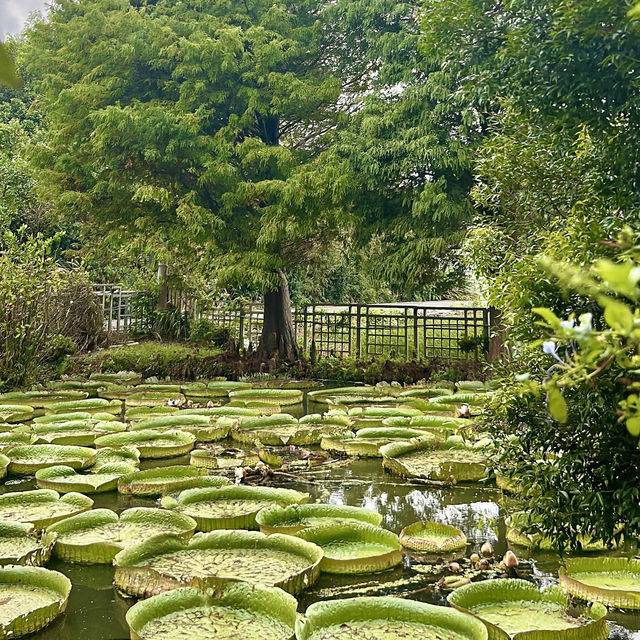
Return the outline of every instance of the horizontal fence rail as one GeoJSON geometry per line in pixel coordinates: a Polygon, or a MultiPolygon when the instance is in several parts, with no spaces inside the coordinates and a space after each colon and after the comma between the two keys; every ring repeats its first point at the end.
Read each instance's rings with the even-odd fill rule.
{"type": "MultiPolygon", "coordinates": [[[[331,305],[312,305],[291,307],[296,337],[303,354],[319,357],[349,357],[360,358],[393,357],[407,360],[438,357],[448,360],[484,360],[489,351],[492,331],[492,314],[488,308],[471,306],[445,306],[435,303],[407,303],[403,304],[331,305]]],[[[169,311],[190,315],[192,321],[205,319],[218,326],[226,327],[239,345],[245,348],[257,347],[261,335],[264,317],[263,307],[256,303],[199,301],[174,289],[168,289],[167,298],[169,311]]],[[[155,300],[151,294],[143,294],[107,285],[95,285],[94,290],[103,308],[107,333],[153,331],[153,313],[155,300]]]]}

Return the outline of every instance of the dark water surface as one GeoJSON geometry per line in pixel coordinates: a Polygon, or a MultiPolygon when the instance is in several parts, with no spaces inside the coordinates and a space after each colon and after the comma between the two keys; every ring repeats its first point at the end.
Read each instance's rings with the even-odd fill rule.
{"type": "MultiPolygon", "coordinates": [[[[308,474],[309,482],[281,485],[309,492],[318,501],[366,507],[382,513],[384,527],[396,533],[409,524],[421,520],[434,520],[451,524],[463,530],[469,541],[468,554],[475,550],[486,540],[491,541],[500,557],[506,549],[504,515],[516,509],[500,491],[490,487],[476,486],[437,488],[404,482],[382,470],[379,458],[350,461],[308,474]]],[[[121,597],[112,586],[113,568],[105,565],[88,566],[65,564],[54,560],[46,566],[68,575],[73,586],[66,614],[41,632],[30,637],[36,640],[123,640],[130,638],[124,615],[134,600],[121,597]]],[[[443,605],[442,595],[431,587],[438,578],[415,570],[416,559],[407,557],[402,567],[378,574],[367,574],[359,576],[339,576],[321,575],[320,580],[309,590],[297,596],[302,612],[308,604],[318,600],[369,594],[418,592],[409,597],[443,605]]],[[[515,547],[523,570],[541,583],[554,582],[560,560],[555,554],[541,553],[531,555],[515,547]]],[[[640,613],[627,613],[612,611],[609,616],[612,631],[611,639],[640,640],[640,613]]],[[[94,508],[109,508],[118,512],[134,506],[156,506],[156,500],[123,496],[112,492],[105,494],[93,494],[94,508]]],[[[16,491],[36,488],[32,478],[21,480],[8,480],[0,491],[16,491]]],[[[172,464],[188,464],[188,457],[142,463],[141,468],[172,464]]]]}

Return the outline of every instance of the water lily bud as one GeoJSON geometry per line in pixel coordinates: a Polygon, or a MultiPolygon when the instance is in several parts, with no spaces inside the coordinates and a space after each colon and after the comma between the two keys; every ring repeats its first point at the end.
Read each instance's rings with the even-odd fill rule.
{"type": "Polygon", "coordinates": [[[481,550],[481,554],[485,557],[493,557],[494,555],[494,549],[492,545],[487,541],[482,545],[481,550]]]}
{"type": "Polygon", "coordinates": [[[505,554],[503,560],[504,564],[507,569],[514,568],[518,566],[519,562],[515,554],[509,549],[505,554]]]}
{"type": "Polygon", "coordinates": [[[480,569],[485,570],[486,570],[490,569],[491,565],[490,561],[486,558],[483,558],[480,562],[480,569]]]}
{"type": "Polygon", "coordinates": [[[455,562],[451,562],[453,563],[450,563],[449,568],[452,572],[456,573],[461,571],[461,567],[459,563],[455,562]]]}

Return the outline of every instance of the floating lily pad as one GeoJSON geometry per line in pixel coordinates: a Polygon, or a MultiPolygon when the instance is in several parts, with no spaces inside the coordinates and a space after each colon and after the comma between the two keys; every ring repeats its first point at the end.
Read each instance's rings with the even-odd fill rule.
{"type": "Polygon", "coordinates": [[[445,395],[437,397],[431,399],[431,402],[441,405],[458,405],[481,406],[485,404],[490,397],[490,393],[456,393],[452,395],[445,395]]]}
{"type": "Polygon", "coordinates": [[[230,640],[243,637],[247,640],[287,640],[293,637],[297,603],[293,597],[279,589],[251,586],[239,583],[220,586],[213,591],[205,593],[197,589],[183,588],[137,603],[127,613],[126,618],[131,630],[132,640],[164,640],[168,638],[215,638],[219,640],[230,640]]]}
{"type": "Polygon", "coordinates": [[[541,591],[537,585],[523,580],[513,579],[494,579],[468,584],[457,589],[448,596],[448,602],[457,609],[463,612],[472,614],[484,622],[492,640],[509,640],[513,638],[533,638],[543,640],[575,640],[581,638],[588,640],[605,640],[610,636],[605,617],[607,612],[604,606],[596,603],[593,607],[572,607],[566,593],[559,587],[553,586],[541,591]]]}
{"type": "Polygon", "coordinates": [[[268,536],[259,532],[232,530],[197,534],[187,542],[173,536],[158,536],[118,553],[114,560],[115,570],[114,582],[119,589],[134,597],[148,597],[180,586],[209,587],[224,581],[242,581],[253,585],[260,584],[279,587],[292,594],[298,593],[315,582],[320,574],[319,566],[323,553],[319,547],[296,537],[279,534],[268,536]]]}
{"type": "Polygon", "coordinates": [[[35,414],[35,409],[29,406],[17,404],[18,405],[8,405],[0,405],[0,422],[7,423],[16,423],[29,420],[33,418],[35,414]]]}
{"type": "Polygon", "coordinates": [[[182,390],[186,397],[195,401],[201,401],[206,402],[210,400],[215,400],[227,398],[231,392],[251,389],[251,384],[246,382],[224,381],[212,381],[207,384],[203,383],[195,383],[188,385],[183,385],[182,390]]]}
{"type": "Polygon", "coordinates": [[[86,474],[79,474],[73,468],[63,465],[50,467],[39,470],[35,474],[37,486],[42,489],[52,489],[64,493],[74,491],[85,493],[99,493],[116,490],[119,478],[134,471],[135,467],[127,463],[121,462],[102,465],[94,472],[86,474]]]}
{"type": "Polygon", "coordinates": [[[92,446],[96,438],[106,434],[126,431],[127,424],[117,421],[75,421],[49,424],[42,424],[18,428],[17,431],[31,432],[36,438],[35,443],[40,444],[55,444],[75,446],[92,446]]]}
{"type": "Polygon", "coordinates": [[[144,407],[139,407],[127,408],[125,416],[127,421],[132,423],[157,417],[173,415],[181,411],[178,407],[162,405],[164,406],[144,407]]]}
{"type": "Polygon", "coordinates": [[[325,437],[321,440],[321,447],[325,450],[335,453],[341,453],[349,456],[364,457],[382,457],[381,448],[386,445],[397,440],[403,441],[411,437],[419,437],[433,442],[433,447],[437,446],[438,441],[435,435],[417,430],[379,427],[360,429],[356,434],[350,433],[325,437]]]}
{"type": "Polygon", "coordinates": [[[93,500],[87,496],[77,493],[69,493],[61,497],[57,491],[47,489],[0,494],[0,521],[10,521],[24,523],[31,523],[36,529],[43,529],[57,521],[88,510],[92,508],[93,500]]]}
{"type": "Polygon", "coordinates": [[[396,535],[391,532],[366,523],[351,523],[347,524],[332,524],[310,527],[303,530],[296,534],[300,538],[318,545],[324,550],[324,556],[320,565],[321,571],[329,573],[350,574],[377,572],[396,566],[402,562],[401,546],[396,535]]]}
{"type": "Polygon", "coordinates": [[[6,456],[0,453],[0,479],[6,477],[8,471],[8,467],[10,463],[10,459],[6,456]]]}
{"type": "Polygon", "coordinates": [[[118,400],[108,400],[101,398],[90,398],[83,400],[71,401],[55,403],[48,407],[48,410],[55,414],[56,413],[86,412],[92,414],[99,412],[103,412],[113,414],[120,414],[122,410],[122,402],[118,400]]]}
{"type": "Polygon", "coordinates": [[[268,419],[279,417],[275,415],[259,419],[243,420],[241,427],[231,430],[231,436],[234,441],[246,444],[259,444],[271,446],[294,445],[305,445],[318,444],[323,436],[342,433],[345,427],[341,424],[331,423],[330,421],[309,422],[300,423],[294,418],[283,420],[279,423],[268,419]],[[249,428],[248,423],[263,423],[266,426],[249,428]]]}
{"type": "Polygon", "coordinates": [[[66,401],[81,400],[86,399],[89,393],[82,391],[65,390],[67,391],[41,391],[13,392],[0,394],[0,405],[25,405],[37,409],[46,408],[55,403],[66,401]]]}
{"type": "Polygon", "coordinates": [[[274,505],[284,506],[297,503],[308,502],[309,498],[308,494],[292,490],[258,486],[235,485],[217,488],[189,489],[182,492],[176,500],[163,501],[163,505],[196,519],[199,531],[209,531],[217,529],[257,529],[256,516],[261,509],[274,505]]]}
{"type": "Polygon", "coordinates": [[[90,380],[93,381],[105,382],[123,385],[123,384],[134,385],[140,384],[142,381],[141,373],[121,371],[116,373],[105,373],[95,372],[90,375],[90,380]]]}
{"type": "Polygon", "coordinates": [[[414,388],[407,389],[399,393],[398,397],[399,399],[410,398],[428,398],[439,397],[445,395],[450,395],[454,392],[450,389],[442,387],[412,387],[414,388]]]}
{"type": "Polygon", "coordinates": [[[78,411],[77,412],[73,412],[57,414],[52,414],[36,417],[33,421],[34,424],[41,425],[57,423],[72,422],[87,420],[94,420],[94,414],[88,412],[78,411]]]}
{"type": "Polygon", "coordinates": [[[123,494],[144,495],[160,495],[171,492],[199,486],[202,478],[208,478],[212,485],[224,486],[231,483],[228,479],[215,476],[208,476],[206,469],[199,469],[188,466],[168,466],[139,471],[123,476],[118,482],[118,491],[123,494]]]}
{"type": "Polygon", "coordinates": [[[207,449],[198,449],[191,452],[190,461],[191,466],[209,469],[229,469],[237,467],[253,467],[260,462],[259,455],[253,452],[240,451],[231,455],[219,455],[214,452],[207,449]]]}
{"type": "Polygon", "coordinates": [[[455,447],[434,449],[434,440],[420,438],[404,442],[396,442],[383,446],[380,450],[383,457],[383,467],[403,477],[410,478],[416,478],[448,484],[478,481],[486,477],[487,473],[487,461],[482,452],[468,447],[455,447]]]}
{"type": "Polygon", "coordinates": [[[404,417],[409,418],[422,415],[422,413],[419,409],[403,407],[362,407],[350,409],[348,413],[349,417],[355,420],[354,428],[378,427],[382,427],[382,420],[393,417],[404,417]]]}
{"type": "Polygon", "coordinates": [[[131,425],[132,431],[143,429],[151,429],[164,431],[171,429],[176,429],[193,434],[198,442],[211,442],[221,440],[227,437],[230,431],[237,423],[235,419],[226,417],[212,418],[214,417],[199,415],[183,415],[176,415],[147,419],[131,425]]]}
{"type": "Polygon", "coordinates": [[[121,446],[119,447],[104,447],[97,450],[94,464],[90,471],[92,472],[107,464],[120,463],[125,463],[129,464],[133,467],[137,467],[140,461],[140,455],[139,451],[136,447],[128,446],[121,446]]]}
{"type": "Polygon", "coordinates": [[[256,402],[284,406],[293,405],[301,403],[303,398],[303,392],[295,389],[245,389],[243,390],[231,391],[229,394],[230,399],[235,401],[250,402],[256,402]]]}
{"type": "Polygon", "coordinates": [[[282,407],[278,404],[246,400],[232,400],[225,406],[228,408],[243,408],[252,409],[258,411],[258,415],[269,415],[282,413],[282,407]]]}
{"type": "Polygon", "coordinates": [[[139,544],[141,540],[146,540],[161,534],[170,534],[186,540],[192,536],[196,527],[196,522],[187,516],[154,508],[137,507],[123,511],[120,516],[108,509],[97,509],[83,513],[56,523],[47,528],[48,532],[57,534],[54,556],[66,562],[88,564],[110,564],[117,553],[123,549],[139,544]]]}
{"type": "Polygon", "coordinates": [[[192,450],[195,443],[195,438],[192,434],[177,430],[171,430],[163,432],[152,430],[140,430],[103,436],[96,439],[95,444],[97,448],[123,446],[133,446],[139,450],[141,459],[174,457],[186,454],[192,450]]]}
{"type": "Polygon", "coordinates": [[[245,406],[234,406],[224,405],[226,406],[207,408],[199,408],[185,409],[180,411],[181,415],[199,415],[225,417],[256,417],[263,414],[260,409],[244,407],[245,406]]]}
{"type": "Polygon", "coordinates": [[[185,402],[185,397],[179,392],[142,390],[138,388],[125,388],[123,389],[111,389],[99,392],[99,396],[106,399],[124,401],[127,407],[151,407],[161,405],[166,405],[169,401],[174,400],[185,402]]]}
{"type": "Polygon", "coordinates": [[[353,387],[344,387],[328,389],[324,389],[308,392],[307,397],[312,402],[323,404],[332,404],[338,398],[357,397],[369,401],[388,395],[388,389],[383,390],[379,387],[375,386],[355,386],[353,387]]]}
{"type": "Polygon", "coordinates": [[[466,547],[467,539],[463,532],[458,528],[445,524],[434,522],[425,521],[414,523],[404,528],[400,534],[399,539],[402,546],[412,550],[420,551],[428,553],[437,553],[454,551],[466,547]]]}
{"type": "Polygon", "coordinates": [[[311,504],[294,505],[283,507],[276,505],[263,509],[256,515],[256,522],[263,533],[268,534],[277,533],[294,534],[304,529],[323,524],[348,524],[354,521],[367,523],[378,527],[382,521],[382,516],[376,512],[358,507],[328,504],[315,503],[311,504]]]}
{"type": "Polygon", "coordinates": [[[473,381],[468,381],[457,381],[456,386],[457,391],[462,392],[466,392],[483,393],[491,388],[491,382],[473,381]]]}
{"type": "Polygon", "coordinates": [[[13,474],[33,474],[40,469],[58,465],[66,465],[74,469],[85,469],[94,463],[96,455],[95,450],[85,447],[59,445],[37,444],[18,446],[9,449],[6,455],[10,458],[9,472],[13,474]]]}
{"type": "Polygon", "coordinates": [[[298,620],[296,627],[296,640],[479,640],[487,640],[488,636],[486,628],[479,620],[450,608],[437,606],[404,599],[389,597],[363,597],[319,602],[312,605],[306,610],[304,618],[298,620]]]}
{"type": "Polygon", "coordinates": [[[640,560],[621,557],[595,557],[593,558],[574,558],[566,561],[566,567],[561,567],[559,571],[559,584],[570,593],[585,600],[592,601],[623,609],[640,609],[640,560]]]}
{"type": "Polygon", "coordinates": [[[45,627],[65,610],[71,589],[71,583],[67,577],[58,572],[39,567],[15,566],[0,567],[0,593],[2,597],[2,607],[0,615],[0,638],[5,639],[22,637],[40,630],[45,627]]]}
{"type": "Polygon", "coordinates": [[[32,444],[35,442],[36,438],[31,432],[9,431],[10,432],[0,433],[0,452],[6,451],[17,446],[24,446],[32,444]]]}
{"type": "Polygon", "coordinates": [[[0,565],[44,566],[49,560],[57,537],[56,534],[43,532],[35,531],[31,524],[25,524],[17,522],[0,522],[0,565]]]}

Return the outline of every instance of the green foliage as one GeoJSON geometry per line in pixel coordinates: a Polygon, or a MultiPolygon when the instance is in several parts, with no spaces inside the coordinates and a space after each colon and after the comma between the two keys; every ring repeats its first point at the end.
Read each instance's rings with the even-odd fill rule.
{"type": "Polygon", "coordinates": [[[21,239],[7,232],[3,239],[6,249],[0,256],[0,384],[9,387],[30,384],[39,377],[56,371],[67,354],[94,344],[102,332],[102,315],[85,274],[80,268],[63,268],[51,257],[51,249],[55,239],[44,240],[40,237],[21,239]]]}
{"type": "Polygon", "coordinates": [[[6,45],[0,42],[0,85],[16,88],[19,87],[20,83],[15,63],[6,45]]]}
{"type": "Polygon", "coordinates": [[[219,325],[205,318],[201,318],[192,323],[189,338],[190,342],[204,345],[208,345],[222,349],[228,348],[231,340],[231,328],[219,325]]]}
{"type": "MultiPolygon", "coordinates": [[[[609,542],[617,536],[621,525],[625,535],[637,536],[640,532],[640,512],[637,476],[640,471],[640,404],[638,400],[640,388],[640,246],[630,229],[625,229],[612,245],[617,251],[617,260],[599,260],[588,268],[544,258],[540,265],[563,291],[576,293],[600,309],[601,325],[596,325],[592,313],[572,314],[565,321],[548,308],[535,309],[538,330],[544,329],[543,355],[530,358],[538,363],[531,370],[506,382],[487,419],[487,426],[495,431],[501,452],[501,469],[523,487],[536,522],[563,546],[576,546],[581,533],[609,542]]],[[[526,347],[526,354],[541,349],[541,340],[536,340],[526,347]]]]}

